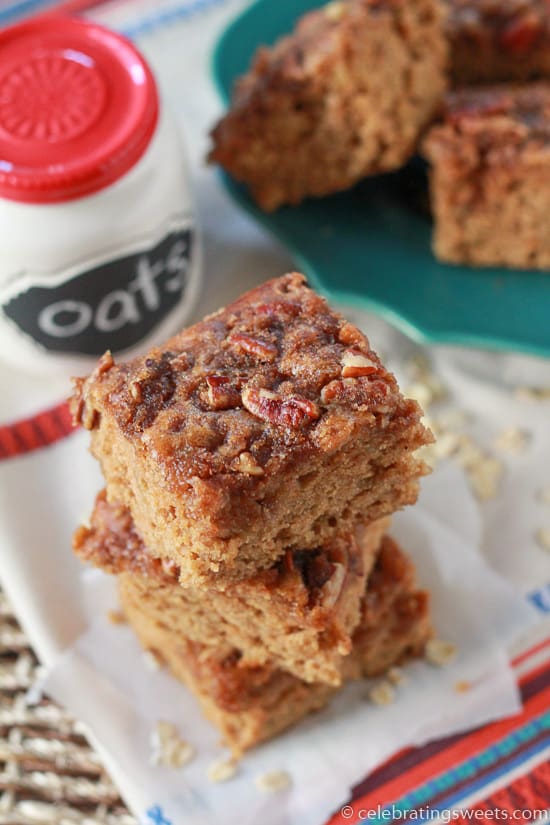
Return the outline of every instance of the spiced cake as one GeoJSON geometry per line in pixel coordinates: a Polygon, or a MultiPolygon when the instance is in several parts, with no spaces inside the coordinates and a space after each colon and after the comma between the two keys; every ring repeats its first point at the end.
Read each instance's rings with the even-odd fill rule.
{"type": "Polygon", "coordinates": [[[438,258],[448,262],[482,266],[499,266],[550,270],[550,82],[525,85],[503,85],[466,89],[451,94],[448,98],[444,122],[431,130],[424,143],[424,152],[431,165],[431,190],[435,224],[434,249],[438,258]]]}
{"type": "MultiPolygon", "coordinates": [[[[121,603],[127,617],[145,648],[152,651],[168,664],[173,673],[198,697],[204,713],[221,731],[224,741],[237,755],[293,725],[307,714],[324,706],[338,689],[325,684],[309,684],[269,663],[256,667],[244,661],[239,650],[223,645],[216,649],[189,640],[181,621],[177,627],[164,619],[158,608],[143,600],[143,587],[138,573],[122,573],[119,578],[121,603]]],[[[369,579],[362,606],[361,621],[354,635],[353,651],[342,662],[342,678],[353,679],[382,674],[395,664],[414,656],[422,655],[426,642],[431,635],[428,594],[416,587],[413,564],[392,540],[385,537],[375,567],[369,579]]],[[[149,581],[146,587],[158,593],[159,600],[165,604],[165,615],[172,615],[173,608],[179,609],[181,585],[149,581]]]]}
{"type": "Polygon", "coordinates": [[[506,81],[520,81],[539,78],[550,78],[550,3],[546,0],[448,0],[447,30],[451,51],[451,70],[454,83],[459,86],[465,85],[506,81]]]}
{"type": "Polygon", "coordinates": [[[248,73],[237,82],[229,111],[214,128],[209,159],[225,168],[236,180],[245,183],[261,208],[269,212],[284,204],[296,204],[308,197],[318,197],[349,188],[364,177],[399,168],[414,154],[420,134],[433,118],[445,90],[448,47],[443,24],[443,5],[437,0],[346,0],[329,4],[302,17],[293,32],[269,48],[259,49],[248,73]]]}
{"type": "Polygon", "coordinates": [[[389,520],[384,518],[370,525],[358,524],[351,533],[337,534],[323,546],[311,551],[288,550],[274,566],[249,579],[235,582],[227,593],[212,589],[205,594],[202,588],[179,586],[179,571],[174,562],[157,558],[145,546],[136,530],[127,507],[107,502],[104,491],[98,497],[88,526],[82,526],[75,533],[73,545],[77,556],[109,573],[130,578],[134,603],[140,602],[145,614],[207,650],[217,650],[222,646],[239,649],[241,665],[256,667],[270,663],[308,682],[322,682],[338,685],[341,679],[341,659],[351,651],[351,635],[359,623],[366,582],[374,564],[389,520]]]}
{"type": "Polygon", "coordinates": [[[140,535],[157,557],[172,560],[179,568],[180,581],[224,589],[229,582],[250,577],[275,565],[289,549],[314,550],[337,532],[350,532],[358,522],[373,522],[416,500],[419,480],[426,467],[414,452],[432,438],[421,422],[422,412],[416,402],[402,397],[394,376],[384,367],[365,335],[328,306],[325,300],[309,289],[302,274],[293,273],[266,283],[142,357],[118,365],[107,353],[89,378],[77,380],[72,404],[75,420],[91,431],[92,452],[100,460],[109,500],[127,505],[140,535]]]}

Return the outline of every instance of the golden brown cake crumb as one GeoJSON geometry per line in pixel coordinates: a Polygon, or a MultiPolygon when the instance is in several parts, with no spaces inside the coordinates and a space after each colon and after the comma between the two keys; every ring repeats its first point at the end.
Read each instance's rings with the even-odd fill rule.
{"type": "Polygon", "coordinates": [[[383,519],[371,525],[358,525],[353,533],[337,534],[323,546],[309,551],[289,550],[272,568],[262,571],[252,578],[235,582],[226,592],[211,589],[206,595],[202,588],[188,587],[173,588],[179,577],[178,567],[155,557],[147,549],[137,533],[128,510],[121,505],[109,504],[103,491],[97,498],[89,527],[78,529],[74,537],[74,549],[79,557],[112,574],[131,574],[135,594],[139,593],[148,613],[182,631],[190,640],[214,648],[224,644],[238,648],[247,664],[261,665],[269,661],[305,680],[339,684],[341,679],[341,659],[351,651],[351,637],[360,619],[365,584],[376,559],[383,534],[388,526],[389,519],[383,519]]]}
{"type": "MultiPolygon", "coordinates": [[[[205,714],[221,730],[225,742],[237,755],[293,725],[307,714],[324,706],[336,692],[336,688],[321,683],[309,684],[270,664],[252,666],[244,662],[239,651],[231,647],[209,648],[191,641],[182,630],[160,620],[158,613],[143,601],[139,578],[131,573],[120,576],[120,594],[128,619],[145,648],[160,651],[175,676],[186,684],[197,696],[205,714]]],[[[414,656],[421,656],[431,635],[428,595],[416,587],[413,565],[393,540],[385,537],[375,568],[369,580],[363,604],[361,622],[354,635],[353,650],[342,662],[342,677],[348,679],[382,675],[392,666],[414,656]]],[[[170,588],[150,582],[150,589],[163,589],[161,595],[167,611],[172,603],[179,604],[180,585],[174,583],[170,588]]]]}

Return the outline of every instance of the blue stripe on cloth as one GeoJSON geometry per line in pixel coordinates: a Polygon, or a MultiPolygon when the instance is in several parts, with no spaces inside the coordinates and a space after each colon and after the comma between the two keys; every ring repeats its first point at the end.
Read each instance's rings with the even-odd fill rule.
{"type": "Polygon", "coordinates": [[[23,17],[29,16],[55,4],[56,0],[21,0],[14,2],[0,9],[0,25],[7,25],[15,22],[23,17]]]}
{"type": "Polygon", "coordinates": [[[452,794],[437,802],[436,809],[441,811],[450,809],[462,800],[467,798],[477,791],[489,785],[496,779],[505,775],[515,768],[520,766],[537,754],[543,752],[550,747],[550,734],[538,742],[533,746],[512,759],[502,763],[495,770],[488,773],[479,779],[460,789],[458,793],[452,794]]]}
{"type": "Polygon", "coordinates": [[[541,589],[532,592],[528,595],[528,599],[541,613],[550,613],[550,584],[547,584],[541,589]]]}
{"type": "MultiPolygon", "coordinates": [[[[470,758],[420,786],[384,809],[390,812],[396,809],[403,811],[410,811],[433,803],[434,810],[443,811],[500,777],[550,746],[550,712],[547,712],[470,758]],[[530,741],[538,738],[542,734],[546,734],[533,745],[515,756],[513,753],[530,741]],[[492,764],[496,765],[493,770],[476,779],[479,772],[488,768],[492,764]],[[448,793],[444,798],[435,800],[443,793],[448,793]],[[460,790],[454,790],[460,784],[460,790]]],[[[388,825],[389,819],[382,817],[369,820],[372,825],[379,823],[388,825]]]]}
{"type": "Polygon", "coordinates": [[[183,2],[175,4],[163,10],[153,11],[142,16],[141,19],[121,26],[116,27],[121,33],[130,38],[134,38],[151,33],[155,29],[170,25],[183,19],[191,17],[216,6],[223,5],[228,0],[186,0],[183,2]]]}
{"type": "MultiPolygon", "coordinates": [[[[132,21],[132,3],[128,2],[128,21],[114,27],[129,38],[133,38],[143,35],[183,19],[191,17],[228,1],[226,0],[181,0],[181,2],[172,3],[164,8],[158,9],[158,4],[151,3],[151,9],[134,12],[134,17],[132,21]]],[[[0,9],[0,26],[9,25],[24,17],[30,16],[58,4],[60,0],[17,0],[0,9]]],[[[90,13],[93,19],[93,8],[90,13]]]]}

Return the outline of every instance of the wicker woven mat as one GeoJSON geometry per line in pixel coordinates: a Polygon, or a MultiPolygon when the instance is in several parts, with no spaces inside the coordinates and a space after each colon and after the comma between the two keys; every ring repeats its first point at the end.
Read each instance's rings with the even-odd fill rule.
{"type": "Polygon", "coordinates": [[[39,665],[3,593],[0,590],[0,825],[50,825],[136,825],[136,819],[130,815],[105,771],[98,756],[88,744],[81,726],[56,704],[42,696],[34,705],[27,701],[28,690],[35,682],[39,665]]]}

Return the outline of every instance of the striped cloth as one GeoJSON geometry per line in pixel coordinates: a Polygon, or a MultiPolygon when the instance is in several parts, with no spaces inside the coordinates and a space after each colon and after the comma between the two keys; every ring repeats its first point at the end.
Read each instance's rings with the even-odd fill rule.
{"type": "Polygon", "coordinates": [[[92,11],[102,5],[108,6],[108,14],[113,27],[129,37],[137,37],[205,10],[225,0],[18,0],[0,2],[0,26],[5,26],[39,13],[58,9],[72,11],[92,11]]]}

